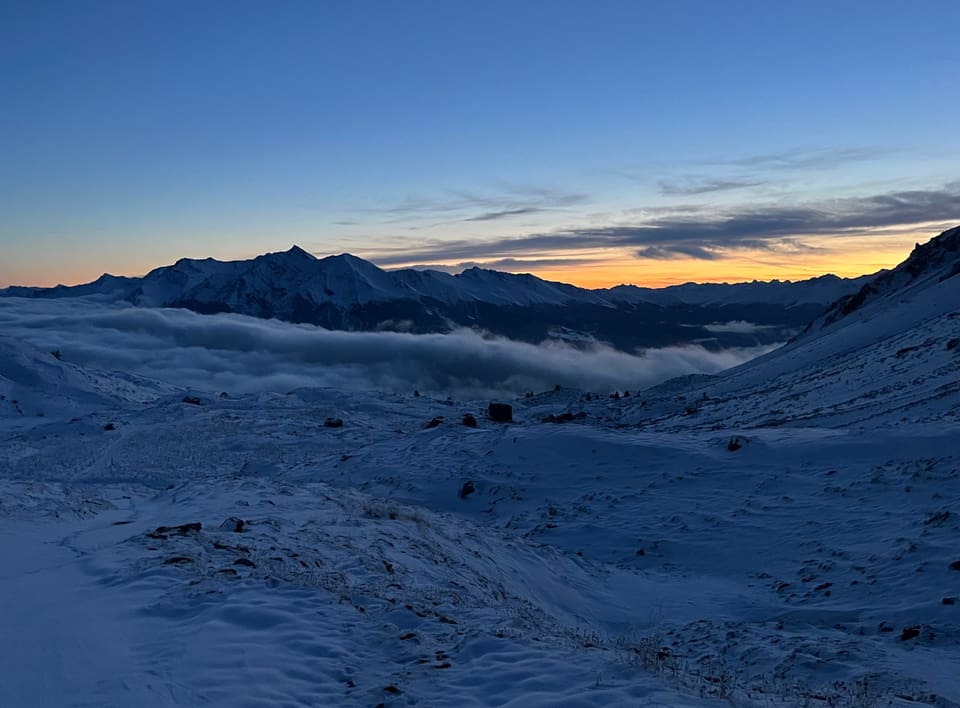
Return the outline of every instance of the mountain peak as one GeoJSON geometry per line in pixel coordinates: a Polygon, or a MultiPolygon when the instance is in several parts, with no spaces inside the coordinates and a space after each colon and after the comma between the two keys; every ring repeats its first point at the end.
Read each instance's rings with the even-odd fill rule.
{"type": "Polygon", "coordinates": [[[305,258],[311,260],[317,260],[315,256],[310,253],[299,246],[295,244],[290,249],[285,252],[285,254],[294,257],[305,258]]]}

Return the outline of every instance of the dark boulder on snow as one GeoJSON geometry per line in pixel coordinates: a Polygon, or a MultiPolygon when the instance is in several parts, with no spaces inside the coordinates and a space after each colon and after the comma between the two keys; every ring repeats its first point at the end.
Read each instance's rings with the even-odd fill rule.
{"type": "Polygon", "coordinates": [[[565,412],[558,415],[550,414],[542,421],[546,423],[562,423],[574,421],[577,417],[584,417],[586,416],[579,416],[579,413],[576,417],[572,412],[565,412]]]}
{"type": "Polygon", "coordinates": [[[495,422],[504,423],[513,422],[512,413],[512,406],[508,404],[495,402],[491,402],[488,407],[488,417],[495,422]]]}
{"type": "Polygon", "coordinates": [[[740,450],[743,446],[743,441],[738,437],[733,437],[728,441],[727,448],[728,451],[733,452],[740,450]]]}
{"type": "Polygon", "coordinates": [[[201,404],[201,400],[199,397],[186,395],[182,398],[182,402],[188,404],[200,406],[201,404]]]}
{"type": "Polygon", "coordinates": [[[919,637],[921,632],[921,626],[911,626],[903,629],[900,638],[901,641],[905,641],[913,639],[919,637]]]}
{"type": "Polygon", "coordinates": [[[329,417],[324,421],[324,426],[328,428],[339,428],[343,427],[343,420],[339,418],[329,417]]]}
{"type": "Polygon", "coordinates": [[[159,526],[152,532],[146,533],[149,538],[165,539],[170,535],[179,535],[184,536],[193,533],[199,533],[202,528],[202,522],[194,522],[173,526],[159,526]]]}
{"type": "Polygon", "coordinates": [[[462,420],[462,424],[467,427],[476,428],[477,426],[477,421],[474,415],[470,414],[465,414],[462,420]]]}
{"type": "Polygon", "coordinates": [[[425,427],[428,429],[437,428],[443,421],[443,416],[439,416],[435,417],[426,423],[425,427]]]}
{"type": "Polygon", "coordinates": [[[222,531],[241,533],[245,530],[246,523],[243,519],[236,517],[230,517],[220,524],[219,529],[222,531]]]}
{"type": "Polygon", "coordinates": [[[473,482],[468,480],[469,481],[464,482],[460,490],[459,495],[459,499],[464,499],[475,492],[476,490],[475,486],[473,482]]]}

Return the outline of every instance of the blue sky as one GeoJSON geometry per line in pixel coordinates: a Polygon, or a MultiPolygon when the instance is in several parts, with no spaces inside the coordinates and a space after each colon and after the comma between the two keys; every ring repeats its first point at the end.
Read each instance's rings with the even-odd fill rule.
{"type": "Polygon", "coordinates": [[[960,219],[960,57],[954,49],[960,2],[482,2],[0,2],[0,284],[82,282],[105,272],[136,274],[183,256],[247,257],[298,243],[320,255],[350,251],[385,265],[481,263],[587,284],[799,276],[831,270],[848,274],[890,264],[941,226],[960,219]]]}

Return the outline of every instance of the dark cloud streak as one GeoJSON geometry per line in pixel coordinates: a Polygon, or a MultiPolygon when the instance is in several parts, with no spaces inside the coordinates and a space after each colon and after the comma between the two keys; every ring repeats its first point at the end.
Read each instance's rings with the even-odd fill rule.
{"type": "Polygon", "coordinates": [[[666,196],[687,196],[743,189],[765,185],[765,181],[757,180],[715,179],[695,178],[686,178],[676,181],[663,180],[659,183],[660,193],[666,196]]]}
{"type": "Polygon", "coordinates": [[[375,260],[382,264],[410,262],[442,262],[521,257],[527,254],[555,253],[559,251],[607,248],[635,248],[647,258],[691,257],[712,260],[721,251],[753,249],[772,250],[781,245],[802,246],[796,240],[803,237],[841,235],[869,236],[874,229],[930,222],[960,221],[960,184],[959,180],[933,190],[914,190],[796,205],[743,206],[717,215],[666,214],[635,225],[584,227],[485,242],[465,241],[448,242],[410,252],[389,254],[375,260]]]}
{"type": "Polygon", "coordinates": [[[467,218],[463,220],[467,222],[492,221],[518,216],[537,214],[549,210],[539,207],[523,207],[519,208],[487,212],[476,216],[467,218]]]}

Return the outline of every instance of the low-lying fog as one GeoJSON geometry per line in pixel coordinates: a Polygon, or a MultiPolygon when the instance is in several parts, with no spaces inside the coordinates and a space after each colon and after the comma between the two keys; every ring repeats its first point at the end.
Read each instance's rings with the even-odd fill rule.
{"type": "Polygon", "coordinates": [[[186,310],[135,308],[80,298],[45,300],[0,297],[0,332],[49,350],[59,350],[65,361],[106,370],[118,369],[192,389],[235,392],[286,391],[300,387],[328,387],[406,392],[416,388],[425,393],[463,398],[549,389],[556,384],[600,392],[641,389],[679,375],[718,372],[776,348],[769,346],[710,351],[700,346],[667,347],[630,354],[601,345],[578,348],[555,342],[534,345],[462,330],[449,334],[427,334],[344,332],[230,314],[200,315],[186,310]]]}

